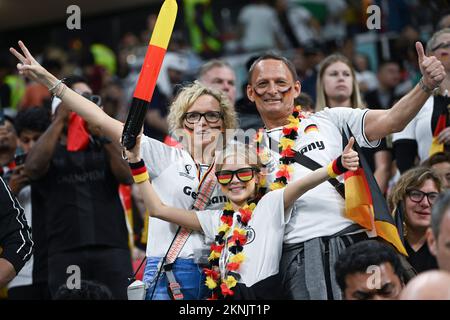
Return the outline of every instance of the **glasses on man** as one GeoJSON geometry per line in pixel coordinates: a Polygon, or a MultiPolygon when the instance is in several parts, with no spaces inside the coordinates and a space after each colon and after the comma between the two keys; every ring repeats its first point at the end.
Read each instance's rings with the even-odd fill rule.
{"type": "Polygon", "coordinates": [[[196,112],[189,112],[185,113],[184,117],[186,121],[190,124],[195,124],[199,122],[202,117],[204,117],[207,122],[210,123],[217,123],[221,118],[222,120],[223,116],[221,112],[215,111],[209,111],[204,113],[196,112]]]}
{"type": "Polygon", "coordinates": [[[439,49],[449,49],[450,47],[450,42],[443,42],[445,43],[441,43],[436,46],[433,49],[432,47],[432,51],[435,51],[439,49]]]}
{"type": "Polygon", "coordinates": [[[258,172],[258,169],[252,167],[248,167],[232,171],[233,170],[222,170],[215,173],[216,176],[219,183],[223,185],[228,185],[233,179],[234,174],[240,182],[247,182],[253,179],[255,172],[258,172]]]}
{"type": "MultiPolygon", "coordinates": [[[[271,85],[269,81],[261,81],[254,86],[253,89],[258,95],[262,95],[264,94],[270,89],[271,85]]],[[[289,83],[285,81],[276,81],[274,84],[276,90],[282,94],[284,94],[291,90],[292,85],[289,83]]]]}
{"type": "Polygon", "coordinates": [[[417,203],[420,203],[426,195],[428,201],[430,205],[434,203],[437,198],[439,194],[440,193],[434,192],[428,192],[430,193],[423,192],[415,189],[407,191],[407,194],[410,200],[417,203]]]}

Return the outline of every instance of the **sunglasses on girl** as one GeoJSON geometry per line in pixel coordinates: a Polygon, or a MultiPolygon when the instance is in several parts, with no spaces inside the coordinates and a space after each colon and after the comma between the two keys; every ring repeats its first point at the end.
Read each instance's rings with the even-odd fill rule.
{"type": "Polygon", "coordinates": [[[256,168],[250,167],[246,168],[242,168],[237,170],[231,171],[233,170],[222,170],[215,173],[216,176],[219,183],[223,185],[227,185],[228,184],[233,180],[233,176],[236,175],[237,179],[242,182],[247,182],[253,179],[254,175],[254,173],[260,171],[256,168]]]}

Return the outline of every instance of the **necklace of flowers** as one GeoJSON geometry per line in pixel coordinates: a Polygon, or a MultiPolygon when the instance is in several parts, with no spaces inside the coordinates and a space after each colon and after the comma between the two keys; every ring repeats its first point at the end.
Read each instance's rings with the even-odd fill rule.
{"type": "Polygon", "coordinates": [[[218,233],[215,237],[214,243],[211,246],[211,252],[209,257],[210,267],[204,269],[206,277],[206,285],[211,291],[211,297],[207,300],[212,300],[223,299],[235,295],[233,290],[240,278],[239,271],[241,265],[245,258],[243,250],[247,240],[247,232],[245,229],[252,217],[253,212],[256,205],[254,202],[245,205],[238,210],[240,214],[236,218],[237,222],[232,231],[233,219],[235,212],[230,202],[226,202],[220,219],[222,223],[218,229],[218,233]],[[225,269],[222,276],[219,265],[222,254],[224,249],[228,249],[228,257],[225,262],[225,269]]]}
{"type": "MultiPolygon", "coordinates": [[[[298,129],[302,118],[306,118],[301,112],[301,106],[298,105],[293,107],[293,113],[288,118],[288,124],[283,127],[282,132],[283,135],[280,140],[278,145],[280,156],[278,170],[276,173],[275,179],[269,187],[271,191],[285,187],[290,180],[293,169],[291,165],[295,160],[295,151],[292,149],[298,136],[298,129]]],[[[255,136],[256,150],[262,162],[267,164],[267,159],[269,158],[270,154],[268,150],[262,146],[262,142],[264,129],[260,129],[255,136]]],[[[263,182],[265,188],[265,180],[263,182]]],[[[267,190],[260,190],[263,192],[267,190]]],[[[263,189],[263,186],[259,187],[263,189]]]]}

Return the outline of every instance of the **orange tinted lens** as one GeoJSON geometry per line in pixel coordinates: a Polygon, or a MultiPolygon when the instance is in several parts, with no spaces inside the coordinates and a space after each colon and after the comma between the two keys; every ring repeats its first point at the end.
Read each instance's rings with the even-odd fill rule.
{"type": "Polygon", "coordinates": [[[217,176],[218,182],[221,184],[229,184],[232,179],[232,173],[224,172],[219,172],[217,176]]]}
{"type": "Polygon", "coordinates": [[[245,182],[250,181],[253,177],[253,170],[249,168],[246,169],[238,170],[236,174],[239,180],[243,182],[245,182]]]}

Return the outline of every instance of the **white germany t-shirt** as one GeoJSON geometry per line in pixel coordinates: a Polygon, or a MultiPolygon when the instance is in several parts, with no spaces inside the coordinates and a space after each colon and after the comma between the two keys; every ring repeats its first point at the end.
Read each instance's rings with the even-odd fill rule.
{"type": "MultiPolygon", "coordinates": [[[[248,238],[247,242],[244,246],[243,252],[245,256],[245,260],[241,265],[239,271],[241,278],[238,282],[244,284],[249,287],[260,281],[278,273],[280,260],[282,251],[284,228],[290,216],[291,208],[285,211],[283,199],[284,189],[280,189],[269,193],[262,197],[253,212],[252,218],[246,227],[248,238]]],[[[213,241],[219,227],[222,223],[220,219],[223,210],[208,210],[196,212],[198,218],[205,236],[213,241]]],[[[233,219],[233,225],[229,233],[230,237],[237,222],[236,218],[240,213],[235,213],[233,219]]],[[[222,252],[222,259],[228,252],[226,246],[222,252]]]]}
{"type": "MultiPolygon", "coordinates": [[[[295,145],[295,149],[306,156],[325,166],[342,154],[343,148],[342,130],[349,126],[359,145],[365,147],[377,147],[380,141],[369,142],[364,133],[364,119],[368,110],[345,108],[327,108],[320,112],[313,114],[309,118],[301,120],[295,145]]],[[[330,183],[325,182],[308,191],[295,202],[291,219],[286,227],[284,242],[290,244],[303,242],[314,238],[332,235],[344,229],[354,222],[344,217],[345,202],[330,183]]],[[[269,174],[268,178],[269,182],[274,180],[280,157],[278,152],[271,152],[268,167],[269,174]]],[[[292,180],[297,180],[312,172],[311,170],[298,164],[292,164],[294,171],[292,180]]],[[[277,141],[282,137],[282,127],[266,131],[263,143],[268,144],[268,136],[277,141]]],[[[342,176],[337,179],[343,180],[342,176]]]]}
{"type": "MultiPolygon", "coordinates": [[[[143,135],[141,142],[141,155],[145,162],[153,187],[161,200],[166,205],[179,208],[190,209],[196,199],[198,186],[199,185],[198,170],[194,161],[188,152],[184,150],[168,146],[158,141],[143,135]]],[[[173,239],[178,228],[178,225],[155,218],[150,217],[149,220],[147,250],[147,256],[152,257],[164,257],[173,239]]],[[[192,232],[178,257],[188,259],[194,259],[194,250],[203,249],[207,250],[210,244],[205,242],[203,234],[199,232],[192,232]]],[[[206,208],[213,209],[222,208],[227,199],[222,193],[218,184],[217,184],[211,197],[211,205],[206,208]]],[[[200,166],[200,177],[207,171],[208,166],[200,166]]]]}
{"type": "Polygon", "coordinates": [[[433,113],[434,99],[432,95],[425,103],[416,116],[412,120],[404,129],[403,131],[393,134],[393,142],[401,140],[413,140],[417,142],[418,151],[417,149],[420,162],[426,160],[429,156],[429,152],[432,142],[433,133],[432,130],[432,117],[433,113]]]}

